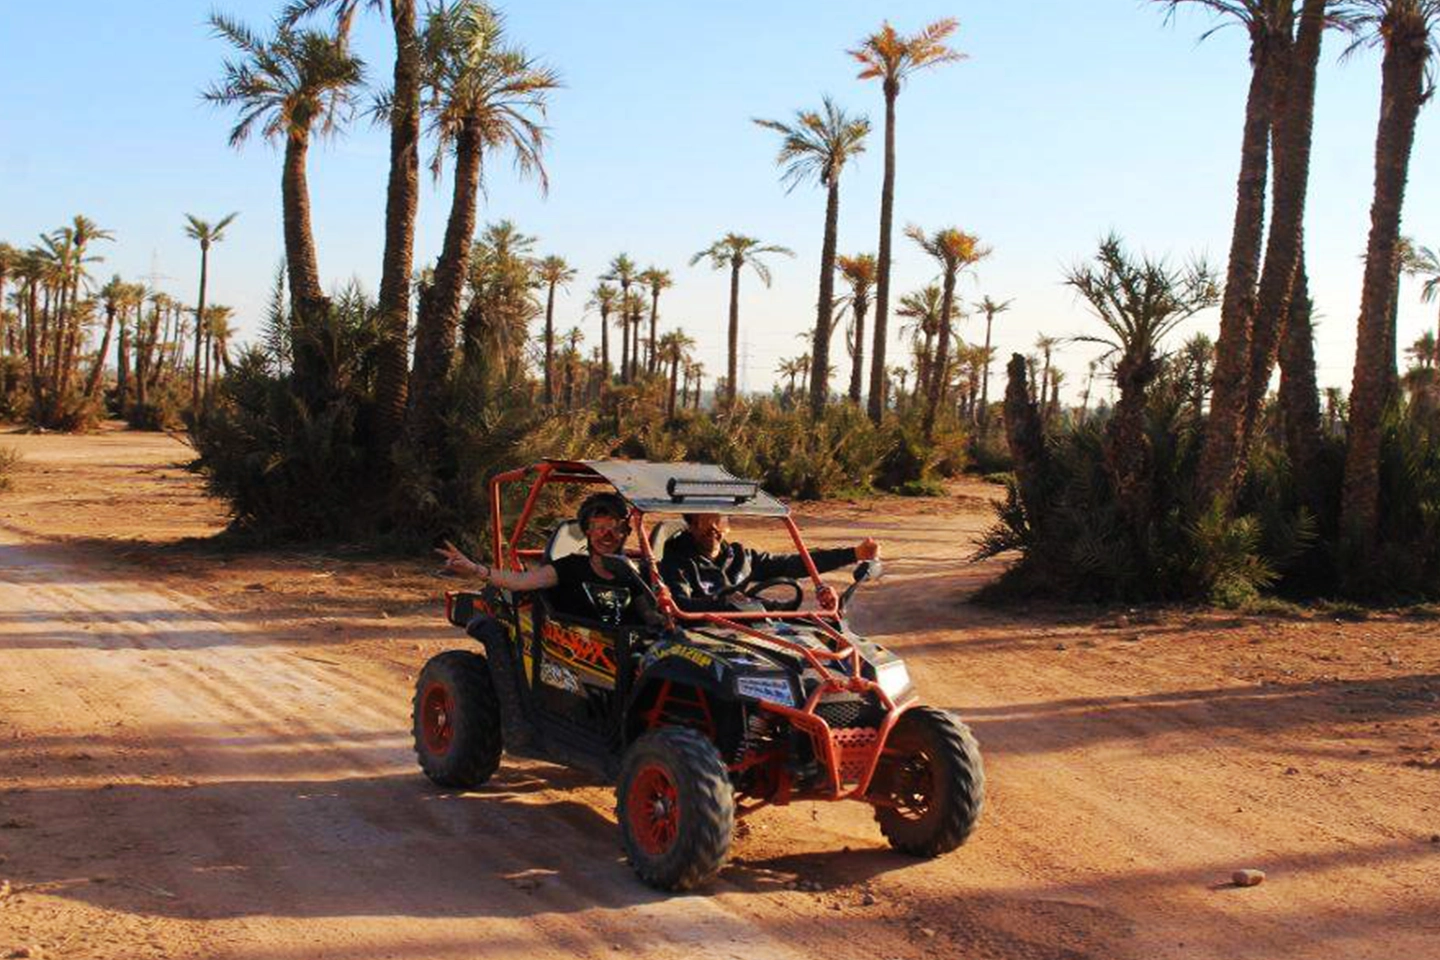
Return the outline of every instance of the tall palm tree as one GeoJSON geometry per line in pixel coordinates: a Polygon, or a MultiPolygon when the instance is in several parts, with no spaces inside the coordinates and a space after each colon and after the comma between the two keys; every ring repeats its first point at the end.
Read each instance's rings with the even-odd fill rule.
{"type": "Polygon", "coordinates": [[[433,441],[442,429],[441,392],[452,361],[462,293],[469,273],[478,197],[483,181],[482,161],[486,152],[509,151],[519,172],[537,176],[543,193],[549,187],[542,157],[547,135],[543,125],[549,94],[561,85],[557,72],[539,64],[520,48],[506,45],[499,16],[478,0],[460,0],[431,9],[421,38],[423,105],[439,144],[430,168],[438,177],[446,150],[454,153],[454,188],[444,239],[433,283],[420,302],[411,385],[411,419],[417,436],[433,441]]]}
{"type": "MultiPolygon", "coordinates": [[[[639,281],[639,271],[636,265],[624,252],[613,258],[607,272],[600,279],[619,284],[620,301],[622,305],[629,301],[630,287],[639,281]]],[[[620,374],[622,382],[629,382],[629,356],[630,350],[628,314],[622,310],[622,325],[624,337],[622,344],[622,360],[620,374]]]]}
{"type": "Polygon", "coordinates": [[[709,260],[713,269],[719,270],[728,268],[730,272],[730,286],[727,352],[726,405],[733,406],[737,396],[737,380],[739,325],[739,279],[742,268],[748,264],[768,289],[771,281],[770,270],[761,257],[772,254],[794,257],[794,252],[780,245],[765,245],[758,239],[734,233],[728,233],[709,247],[696,253],[690,260],[692,267],[702,260],[709,260]]]}
{"type": "Polygon", "coordinates": [[[608,382],[610,377],[609,316],[619,301],[620,295],[618,288],[601,281],[592,291],[587,307],[599,311],[601,332],[600,358],[602,382],[608,382]]]}
{"type": "Polygon", "coordinates": [[[569,266],[562,257],[552,255],[544,258],[538,265],[537,274],[539,281],[546,286],[547,294],[545,313],[544,356],[544,402],[548,405],[554,405],[553,375],[554,355],[554,336],[553,313],[556,287],[565,287],[577,277],[577,271],[569,266]]]}
{"type": "Polygon", "coordinates": [[[1398,278],[1396,250],[1410,155],[1418,113],[1427,96],[1427,74],[1433,67],[1436,50],[1436,28],[1440,21],[1440,0],[1350,0],[1359,27],[1367,32],[1360,42],[1383,46],[1381,103],[1376,145],[1374,194],[1358,325],[1342,503],[1342,527],[1365,554],[1374,547],[1378,531],[1380,427],[1394,365],[1392,326],[1398,278]]]}
{"type": "Polygon", "coordinates": [[[622,382],[629,384],[636,381],[639,368],[639,329],[641,324],[645,303],[642,293],[638,290],[633,290],[621,297],[619,322],[625,341],[625,358],[622,364],[622,382]]]}
{"type": "Polygon", "coordinates": [[[927,235],[920,227],[912,225],[904,233],[938,262],[942,270],[941,311],[935,358],[931,367],[932,375],[928,384],[929,398],[923,420],[923,432],[927,441],[933,438],[934,426],[938,408],[943,399],[949,363],[949,345],[956,283],[959,273],[989,255],[990,249],[981,246],[977,237],[953,227],[944,228],[927,235]]]}
{"type": "Polygon", "coordinates": [[[651,266],[639,275],[639,280],[649,288],[651,295],[649,326],[649,339],[650,347],[647,359],[647,372],[653,376],[657,371],[659,360],[657,345],[658,300],[662,291],[674,286],[670,271],[651,266]]]}
{"type": "MultiPolygon", "coordinates": [[[[205,315],[208,271],[208,254],[212,245],[224,240],[224,230],[238,217],[238,212],[232,212],[213,224],[187,213],[185,231],[186,236],[197,241],[201,252],[201,261],[197,311],[198,316],[205,315]]],[[[202,323],[196,323],[191,389],[191,402],[192,412],[198,412],[200,403],[200,383],[199,379],[202,323]]]]}
{"type": "Polygon", "coordinates": [[[566,342],[564,403],[565,409],[573,409],[575,400],[575,389],[577,373],[577,368],[580,362],[579,344],[583,341],[584,337],[582,330],[576,325],[570,329],[564,336],[566,342]]]}
{"type": "Polygon", "coordinates": [[[1196,4],[1244,26],[1250,38],[1251,77],[1247,95],[1237,187],[1237,199],[1223,300],[1211,405],[1197,483],[1203,499],[1228,501],[1240,458],[1250,362],[1250,345],[1260,261],[1269,142],[1278,63],[1291,42],[1294,0],[1154,0],[1166,7],[1168,20],[1182,3],[1196,4]]]}
{"type": "Polygon", "coordinates": [[[687,363],[687,376],[693,380],[694,390],[692,403],[694,410],[699,411],[705,369],[703,363],[687,363]]]}
{"type": "Polygon", "coordinates": [[[234,309],[228,305],[215,304],[208,307],[205,314],[205,324],[210,347],[210,354],[213,361],[216,379],[220,376],[221,370],[227,375],[231,370],[231,363],[229,355],[229,342],[234,333],[230,322],[234,314],[234,309]]]}
{"type": "Polygon", "coordinates": [[[881,198],[874,345],[868,410],[872,421],[879,423],[886,405],[886,345],[889,298],[895,175],[895,129],[896,101],[904,81],[916,71],[964,59],[964,55],[946,46],[946,40],[958,27],[958,20],[946,18],[930,24],[914,35],[902,36],[886,21],[876,33],[866,36],[857,48],[847,52],[862,65],[859,79],[881,79],[886,108],[884,169],[881,198]]]}
{"type": "Polygon", "coordinates": [[[1013,303],[1013,299],[997,303],[987,295],[973,305],[986,316],[986,328],[984,345],[985,357],[981,383],[980,412],[979,420],[982,433],[988,425],[989,412],[988,391],[990,364],[993,358],[992,339],[993,317],[1010,309],[1013,303]]]}
{"type": "MultiPolygon", "coordinates": [[[[416,27],[417,4],[412,0],[389,0],[388,7],[396,49],[392,85],[386,96],[391,133],[385,224],[385,241],[378,306],[382,333],[376,351],[377,449],[385,450],[398,437],[404,418],[407,391],[410,294],[418,187],[421,55],[416,27]]],[[[299,18],[329,7],[334,10],[339,36],[347,36],[353,16],[361,3],[377,11],[388,5],[382,0],[292,0],[281,19],[291,27],[299,18]]]]}
{"type": "Polygon", "coordinates": [[[272,39],[262,38],[237,21],[217,13],[209,21],[216,35],[228,41],[240,53],[240,59],[224,61],[221,79],[204,90],[203,98],[216,105],[237,107],[240,116],[229,137],[230,145],[239,149],[257,127],[267,140],[285,142],[282,182],[282,202],[287,271],[292,300],[292,336],[295,380],[303,397],[316,388],[317,358],[304,331],[329,309],[321,284],[311,223],[307,171],[307,156],[312,134],[331,135],[352,111],[354,92],[363,79],[364,64],[336,39],[318,31],[278,27],[272,39]]]}
{"type": "Polygon", "coordinates": [[[793,123],[761,119],[754,122],[781,135],[781,145],[775,162],[782,168],[782,180],[790,191],[801,182],[812,179],[827,189],[812,365],[817,374],[811,379],[810,408],[813,416],[820,417],[828,398],[828,385],[830,329],[834,307],[834,281],[839,209],[839,179],[848,161],[863,152],[871,124],[867,118],[849,116],[827,96],[823,98],[822,111],[802,110],[797,112],[793,123]]]}
{"type": "Polygon", "coordinates": [[[863,379],[865,352],[865,322],[877,270],[876,258],[871,254],[865,253],[853,256],[837,255],[836,268],[849,287],[848,299],[853,318],[852,345],[852,368],[848,394],[851,400],[859,404],[864,386],[863,379]]]}

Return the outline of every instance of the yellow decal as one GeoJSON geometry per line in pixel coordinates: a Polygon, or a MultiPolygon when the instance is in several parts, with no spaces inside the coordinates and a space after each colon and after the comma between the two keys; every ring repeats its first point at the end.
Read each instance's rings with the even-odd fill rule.
{"type": "Polygon", "coordinates": [[[712,656],[692,647],[681,646],[671,648],[665,652],[664,657],[678,657],[689,661],[704,669],[709,669],[714,662],[712,656]]]}
{"type": "Polygon", "coordinates": [[[609,645],[593,636],[547,621],[542,628],[542,636],[550,653],[563,661],[611,676],[617,672],[609,645]]]}

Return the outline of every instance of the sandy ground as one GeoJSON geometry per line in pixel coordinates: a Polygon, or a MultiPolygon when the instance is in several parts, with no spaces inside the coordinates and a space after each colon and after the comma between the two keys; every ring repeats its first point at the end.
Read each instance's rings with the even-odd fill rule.
{"type": "Polygon", "coordinates": [[[1243,617],[1184,610],[982,609],[964,599],[1000,567],[962,563],[995,488],[962,483],[943,499],[827,503],[800,511],[812,544],[844,544],[870,533],[884,541],[888,576],[862,596],[858,624],[905,654],[927,700],[958,711],[978,733],[990,790],[981,824],[968,846],[936,861],[918,862],[889,852],[864,806],[800,804],[748,818],[733,863],[703,895],[662,897],[637,883],[619,853],[609,788],[557,766],[509,762],[483,791],[439,793],[415,769],[408,736],[410,681],[427,656],[465,641],[443,623],[433,563],[344,552],[227,552],[204,542],[226,519],[182,465],[190,451],[173,437],[111,431],[88,437],[0,435],[25,456],[12,491],[0,493],[0,957],[111,958],[778,958],[1440,958],[1440,622],[1417,610],[1360,619],[1243,617]],[[1262,886],[1230,886],[1235,868],[1264,869],[1262,886]]]}

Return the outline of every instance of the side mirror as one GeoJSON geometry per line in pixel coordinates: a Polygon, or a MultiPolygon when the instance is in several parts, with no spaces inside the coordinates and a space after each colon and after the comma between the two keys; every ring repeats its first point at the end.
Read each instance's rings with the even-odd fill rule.
{"type": "Polygon", "coordinates": [[[879,580],[883,575],[883,562],[877,558],[859,562],[854,571],[854,579],[857,584],[872,580],[879,580]]]}
{"type": "Polygon", "coordinates": [[[859,562],[854,570],[854,581],[843,593],[839,599],[839,609],[843,612],[861,583],[880,579],[883,573],[883,566],[880,560],[877,558],[859,562]]]}

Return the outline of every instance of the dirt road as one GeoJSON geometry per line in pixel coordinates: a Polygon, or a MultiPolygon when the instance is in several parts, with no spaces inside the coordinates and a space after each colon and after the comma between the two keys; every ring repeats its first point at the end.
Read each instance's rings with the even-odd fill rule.
{"type": "Polygon", "coordinates": [[[892,855],[862,806],[798,804],[747,819],[733,864],[703,896],[663,897],[637,884],[619,853],[609,788],[553,766],[509,762],[488,788],[468,794],[439,793],[415,771],[408,738],[410,681],[424,658],[462,640],[440,623],[429,566],[355,554],[229,553],[180,539],[214,533],[224,517],[177,466],[187,451],[166,437],[108,433],[90,438],[0,436],[26,456],[14,490],[0,495],[0,880],[0,956],[298,958],[618,957],[795,958],[1440,957],[1440,630],[1430,610],[1338,621],[1332,616],[1242,618],[1185,611],[987,611],[961,601],[998,568],[960,564],[969,536],[989,522],[980,485],[942,500],[826,504],[803,513],[814,542],[836,545],[873,532],[891,559],[886,580],[864,595],[860,625],[905,653],[927,698],[968,718],[985,751],[990,791],[978,833],[964,849],[932,863],[892,855]],[[1266,883],[1244,890],[1227,884],[1235,868],[1264,869],[1266,883]]]}

